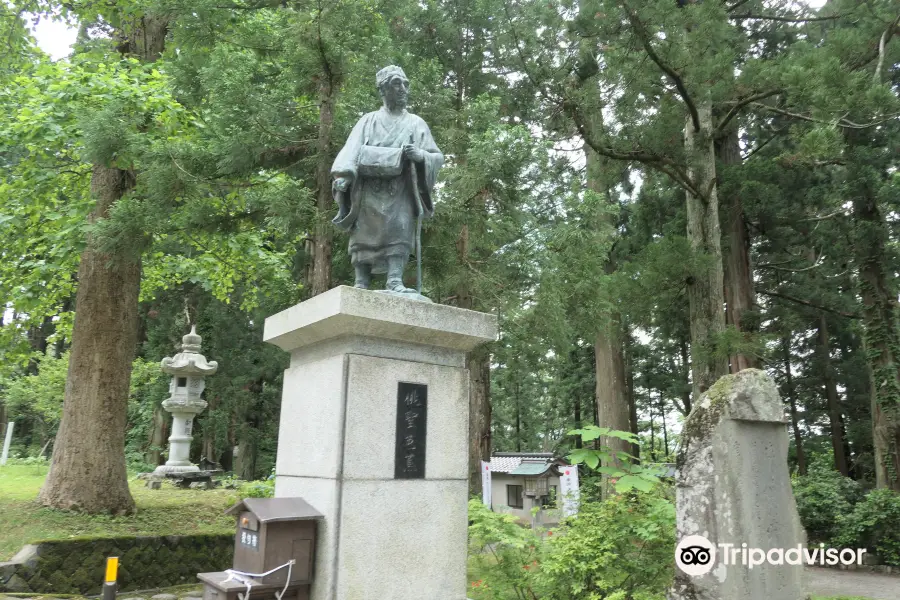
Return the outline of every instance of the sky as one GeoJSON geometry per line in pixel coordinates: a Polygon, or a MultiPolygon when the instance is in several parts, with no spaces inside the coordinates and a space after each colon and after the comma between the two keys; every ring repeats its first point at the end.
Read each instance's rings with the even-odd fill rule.
{"type": "MultiPolygon", "coordinates": [[[[36,39],[40,48],[47,52],[55,61],[68,55],[77,35],[77,29],[61,22],[42,19],[33,30],[36,39]]],[[[806,4],[814,8],[820,8],[827,0],[806,0],[806,4]]]]}
{"type": "Polygon", "coordinates": [[[57,60],[66,56],[70,53],[71,47],[75,41],[77,33],[77,29],[68,25],[64,22],[54,21],[47,19],[41,19],[37,26],[31,28],[40,48],[49,54],[53,60],[57,60]]]}

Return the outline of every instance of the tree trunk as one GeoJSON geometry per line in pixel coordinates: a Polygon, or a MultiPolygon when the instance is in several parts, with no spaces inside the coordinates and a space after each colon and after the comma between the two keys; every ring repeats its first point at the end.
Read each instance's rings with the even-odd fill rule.
{"type": "Polygon", "coordinates": [[[681,360],[681,364],[684,374],[684,385],[682,393],[682,402],[685,417],[689,415],[692,409],[691,396],[691,384],[689,380],[691,371],[689,353],[687,340],[682,335],[679,345],[681,360]]]}
{"type": "Polygon", "coordinates": [[[887,229],[877,203],[875,191],[864,168],[854,163],[850,170],[849,179],[857,184],[853,200],[853,215],[856,227],[856,242],[853,246],[859,270],[858,280],[862,298],[865,348],[872,375],[871,394],[876,481],[876,487],[900,491],[900,391],[900,325],[898,312],[897,295],[887,274],[887,258],[885,246],[888,239],[887,229]]]}
{"type": "Polygon", "coordinates": [[[728,360],[716,351],[716,338],[725,328],[724,301],[724,288],[714,146],[711,133],[713,128],[710,102],[706,100],[698,106],[700,128],[697,132],[689,119],[685,128],[685,141],[686,153],[692,166],[691,177],[697,193],[686,194],[687,220],[687,235],[696,259],[696,271],[686,280],[690,311],[691,353],[693,395],[694,401],[719,378],[728,373],[728,360]]]}
{"type": "MultiPolygon", "coordinates": [[[[486,347],[480,347],[467,356],[467,367],[469,375],[469,489],[470,495],[481,496],[481,478],[480,461],[490,460],[491,450],[491,421],[492,409],[490,399],[490,350],[486,347]]],[[[469,261],[470,241],[468,224],[463,224],[457,239],[457,257],[461,268],[465,268],[469,261]]],[[[457,287],[457,307],[472,310],[476,309],[474,296],[467,280],[463,279],[457,287]]],[[[516,413],[517,451],[521,451],[520,425],[519,412],[516,413]]]]}
{"type": "MultiPolygon", "coordinates": [[[[55,324],[52,316],[45,316],[42,322],[39,326],[34,326],[29,329],[26,334],[27,338],[32,349],[41,355],[45,355],[48,345],[47,338],[55,331],[55,324]]],[[[32,358],[26,368],[26,373],[30,375],[34,375],[38,374],[38,362],[32,358]]]]}
{"type": "MultiPolygon", "coordinates": [[[[575,428],[579,429],[583,428],[582,417],[581,394],[576,392],[572,395],[573,405],[573,415],[575,428]]],[[[582,449],[583,445],[580,435],[575,440],[575,449],[582,449]]],[[[573,357],[574,353],[572,353],[573,357]]]]}
{"type": "MultiPolygon", "coordinates": [[[[749,252],[750,242],[744,216],[741,197],[736,185],[732,184],[721,190],[722,200],[722,226],[724,237],[723,259],[724,293],[726,308],[725,316],[727,325],[733,326],[740,332],[755,333],[755,326],[747,313],[753,310],[755,302],[749,252]]],[[[719,162],[725,167],[739,165],[742,161],[740,151],[738,130],[734,128],[717,146],[719,162]]],[[[760,368],[759,358],[749,354],[737,353],[729,356],[730,372],[735,373],[748,368],[760,368]]]]}
{"type": "Polygon", "coordinates": [[[490,352],[484,348],[479,348],[469,354],[467,358],[467,366],[470,375],[469,400],[469,494],[480,498],[482,492],[481,461],[489,461],[491,453],[491,420],[492,410],[489,393],[490,389],[490,352]]]}
{"type": "Polygon", "coordinates": [[[255,480],[256,474],[257,444],[248,437],[241,439],[238,445],[238,452],[234,466],[234,471],[238,478],[247,481],[255,480]]]}
{"type": "Polygon", "coordinates": [[[786,334],[782,339],[782,349],[784,361],[786,387],[785,391],[789,400],[792,425],[795,441],[798,471],[798,475],[807,475],[807,468],[802,437],[799,427],[799,419],[791,370],[790,349],[790,334],[786,334]]]}
{"type": "Polygon", "coordinates": [[[7,410],[5,403],[1,397],[0,400],[0,444],[3,444],[5,440],[6,428],[8,423],[7,410]]]}
{"type": "Polygon", "coordinates": [[[663,396],[660,391],[659,399],[660,413],[662,425],[663,432],[664,450],[664,460],[667,460],[669,453],[668,438],[666,418],[665,401],[663,396]]]}
{"type": "MultiPolygon", "coordinates": [[[[39,495],[40,503],[54,508],[116,514],[134,512],[134,503],[128,487],[124,448],[131,368],[135,352],[139,324],[138,302],[141,274],[141,259],[128,256],[112,256],[99,252],[96,240],[89,236],[80,260],[77,277],[76,310],[61,422],[54,446],[50,470],[39,495]]],[[[97,164],[92,168],[91,193],[97,202],[89,217],[90,224],[108,216],[112,205],[135,187],[135,173],[110,166],[97,164]]],[[[148,62],[156,60],[163,51],[167,27],[166,19],[145,16],[138,19],[130,37],[119,46],[121,52],[148,62]]]]}
{"type": "MultiPolygon", "coordinates": [[[[131,513],[135,507],[128,487],[124,450],[127,404],[138,326],[138,297],[140,285],[140,264],[138,260],[111,256],[98,252],[95,241],[90,237],[80,259],[75,317],[61,424],[56,439],[49,473],[39,496],[40,503],[56,508],[97,513],[131,513]]],[[[91,223],[108,215],[111,206],[134,186],[134,176],[130,172],[95,164],[90,189],[97,202],[89,218],[91,223]]]]}
{"type": "Polygon", "coordinates": [[[162,463],[161,459],[162,451],[166,449],[168,426],[171,417],[162,407],[162,403],[158,403],[154,409],[151,425],[151,432],[149,438],[149,447],[145,455],[145,460],[149,465],[158,466],[162,463]]]}
{"type": "MultiPolygon", "coordinates": [[[[595,400],[597,408],[597,421],[600,426],[622,431],[631,431],[630,409],[626,389],[627,383],[624,350],[624,337],[619,313],[606,314],[605,323],[601,324],[595,338],[595,371],[596,375],[595,400]]],[[[595,152],[586,146],[584,151],[586,160],[586,180],[587,188],[609,200],[609,189],[604,159],[595,152]]],[[[631,452],[631,444],[621,439],[603,436],[599,440],[601,445],[606,446],[613,451],[631,452]]],[[[607,261],[606,271],[611,272],[616,268],[611,261],[607,261]]]]}
{"type": "Polygon", "coordinates": [[[830,343],[826,317],[821,313],[819,320],[817,337],[818,343],[816,349],[820,356],[820,361],[823,374],[824,385],[830,424],[831,438],[834,455],[835,467],[843,476],[849,476],[849,467],[847,457],[845,453],[845,434],[843,416],[830,356],[830,343]]]}
{"type": "Polygon", "coordinates": [[[319,87],[319,127],[317,141],[316,192],[316,206],[317,210],[315,230],[309,245],[312,257],[307,277],[310,298],[322,293],[331,288],[333,227],[326,217],[333,202],[331,189],[332,139],[336,93],[333,77],[326,62],[325,72],[321,77],[319,87]]]}
{"type": "Polygon", "coordinates": [[[215,410],[218,404],[218,398],[214,396],[208,398],[207,418],[204,424],[202,436],[201,456],[206,458],[207,461],[221,465],[222,461],[216,446],[216,439],[210,416],[215,414],[215,410]]]}
{"type": "MultiPolygon", "coordinates": [[[[626,376],[620,336],[604,332],[598,332],[595,341],[595,355],[596,383],[595,394],[599,426],[622,431],[631,431],[630,409],[627,396],[625,392],[626,376]]],[[[600,443],[614,451],[631,452],[631,444],[621,439],[603,436],[600,443]]]]}
{"type": "MultiPolygon", "coordinates": [[[[633,356],[631,339],[629,338],[627,342],[626,349],[627,364],[626,365],[626,386],[629,414],[630,431],[633,435],[638,436],[639,430],[636,396],[633,356]]],[[[640,458],[640,443],[633,443],[631,446],[631,453],[639,462],[640,458]]]]}

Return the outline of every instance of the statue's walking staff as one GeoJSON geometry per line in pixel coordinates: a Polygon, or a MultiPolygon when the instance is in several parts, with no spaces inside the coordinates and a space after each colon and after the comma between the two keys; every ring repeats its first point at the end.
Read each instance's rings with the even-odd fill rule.
{"type": "MultiPolygon", "coordinates": [[[[417,293],[421,294],[422,284],[421,232],[422,228],[422,220],[424,211],[424,207],[417,184],[418,180],[417,169],[415,161],[410,161],[413,192],[417,207],[416,253],[417,271],[417,293]]],[[[413,134],[410,134],[410,144],[414,144],[414,139],[413,134]]]]}

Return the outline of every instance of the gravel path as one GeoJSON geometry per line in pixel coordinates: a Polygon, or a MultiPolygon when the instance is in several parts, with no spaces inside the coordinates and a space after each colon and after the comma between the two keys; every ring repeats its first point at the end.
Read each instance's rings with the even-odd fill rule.
{"type": "Polygon", "coordinates": [[[862,597],[874,600],[900,600],[900,577],[892,575],[821,568],[807,568],[809,590],[812,594],[825,597],[840,596],[862,597]]]}

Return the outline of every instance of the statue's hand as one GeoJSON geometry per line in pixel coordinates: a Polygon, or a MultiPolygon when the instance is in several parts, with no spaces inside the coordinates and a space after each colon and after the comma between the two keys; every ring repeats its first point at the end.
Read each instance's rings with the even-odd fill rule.
{"type": "Polygon", "coordinates": [[[334,180],[333,185],[333,191],[346,191],[350,185],[350,181],[346,178],[342,177],[339,177],[334,180]]]}
{"type": "Polygon", "coordinates": [[[420,149],[416,147],[412,144],[404,144],[403,149],[404,155],[412,161],[418,163],[424,162],[425,158],[425,153],[420,149]]]}

